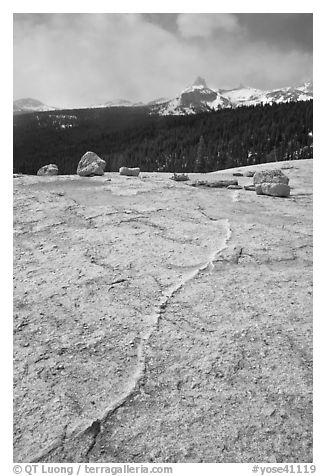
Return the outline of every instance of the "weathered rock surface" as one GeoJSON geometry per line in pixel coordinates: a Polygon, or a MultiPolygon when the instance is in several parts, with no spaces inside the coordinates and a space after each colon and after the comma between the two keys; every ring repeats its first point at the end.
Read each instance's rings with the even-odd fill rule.
{"type": "Polygon", "coordinates": [[[284,183],[263,183],[262,182],[261,187],[262,194],[277,197],[288,197],[290,194],[290,186],[284,183]]]}
{"type": "Polygon", "coordinates": [[[38,176],[51,175],[58,175],[58,168],[56,164],[48,164],[50,165],[46,165],[40,168],[37,173],[38,176]]]}
{"type": "MultiPolygon", "coordinates": [[[[85,181],[75,175],[50,178],[25,175],[14,181],[14,462],[70,463],[75,462],[192,463],[312,462],[312,161],[291,161],[297,168],[288,171],[292,189],[288,200],[263,200],[252,193],[232,193],[224,188],[214,190],[183,186],[169,179],[171,174],[147,173],[147,180],[128,180],[116,173],[85,181]]],[[[233,171],[207,174],[207,179],[224,180],[231,176],[233,171]]],[[[258,171],[276,164],[249,167],[258,171]]],[[[203,175],[189,174],[193,181],[203,175]]]]}
{"type": "Polygon", "coordinates": [[[94,152],[88,151],[82,157],[79,162],[77,169],[77,174],[80,176],[93,176],[97,175],[100,176],[104,174],[104,170],[107,163],[96,154],[94,152]]]}
{"type": "Polygon", "coordinates": [[[138,176],[140,172],[140,168],[136,167],[138,168],[121,167],[119,170],[119,174],[121,175],[132,176],[138,176]]]}
{"type": "Polygon", "coordinates": [[[279,169],[274,169],[270,170],[266,169],[268,170],[262,170],[255,173],[254,172],[253,181],[254,185],[260,184],[263,183],[282,183],[288,185],[289,181],[289,178],[279,169]]]}

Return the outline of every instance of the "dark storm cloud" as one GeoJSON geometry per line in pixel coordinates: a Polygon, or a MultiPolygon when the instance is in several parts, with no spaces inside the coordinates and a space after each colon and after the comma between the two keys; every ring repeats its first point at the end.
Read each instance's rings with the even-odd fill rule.
{"type": "Polygon", "coordinates": [[[167,30],[175,33],[177,30],[177,20],[178,14],[174,13],[145,13],[143,14],[142,14],[145,20],[158,25],[162,27],[167,30]]]}
{"type": "Polygon", "coordinates": [[[261,13],[254,14],[236,14],[239,20],[240,25],[246,29],[248,37],[251,41],[262,41],[273,45],[283,49],[294,49],[306,51],[312,51],[313,45],[313,15],[308,13],[307,14],[261,13]]]}
{"type": "Polygon", "coordinates": [[[204,76],[211,87],[234,87],[241,82],[260,88],[271,88],[300,83],[312,77],[312,16],[301,14],[188,14],[73,14],[14,14],[14,98],[31,96],[51,105],[66,107],[90,105],[118,98],[147,101],[157,97],[171,97],[186,87],[199,75],[204,76]]]}

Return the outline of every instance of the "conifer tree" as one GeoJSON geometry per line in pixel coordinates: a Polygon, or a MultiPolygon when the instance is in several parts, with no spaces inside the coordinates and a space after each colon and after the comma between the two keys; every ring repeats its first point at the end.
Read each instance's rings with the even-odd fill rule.
{"type": "Polygon", "coordinates": [[[194,167],[194,171],[202,173],[205,172],[206,158],[207,160],[206,145],[203,136],[201,136],[198,144],[196,157],[194,167]]]}

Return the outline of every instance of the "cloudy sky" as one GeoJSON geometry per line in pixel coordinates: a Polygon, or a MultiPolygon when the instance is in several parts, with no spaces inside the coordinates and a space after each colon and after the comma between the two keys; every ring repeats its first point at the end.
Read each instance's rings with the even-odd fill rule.
{"type": "Polygon", "coordinates": [[[160,97],[172,97],[192,83],[197,76],[203,76],[210,88],[227,88],[236,87],[241,83],[260,88],[275,88],[288,85],[295,85],[312,78],[312,15],[299,13],[223,14],[212,13],[150,14],[25,14],[14,14],[14,99],[29,97],[38,99],[49,105],[61,107],[80,107],[122,98],[137,101],[147,101],[160,97]]]}

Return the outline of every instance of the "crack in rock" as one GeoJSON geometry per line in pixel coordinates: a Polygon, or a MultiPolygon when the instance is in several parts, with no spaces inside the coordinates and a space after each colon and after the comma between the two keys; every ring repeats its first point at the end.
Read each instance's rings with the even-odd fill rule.
{"type": "Polygon", "coordinates": [[[95,445],[96,445],[98,436],[101,432],[101,421],[97,420],[95,420],[89,429],[93,436],[92,440],[85,454],[85,459],[86,457],[87,462],[89,462],[89,456],[91,452],[95,445]]]}
{"type": "Polygon", "coordinates": [[[38,456],[33,458],[31,462],[40,462],[56,450],[61,450],[65,453],[65,446],[75,440],[82,440],[90,434],[92,435],[91,442],[87,445],[87,449],[83,453],[82,459],[88,463],[92,451],[96,444],[98,437],[101,433],[103,424],[120,408],[128,402],[141,385],[146,372],[146,356],[145,347],[154,332],[158,329],[161,318],[170,300],[188,283],[195,278],[201,273],[206,271],[212,272],[214,268],[214,262],[222,251],[227,248],[227,244],[231,237],[231,231],[229,219],[220,219],[225,225],[225,235],[221,246],[210,254],[207,261],[186,275],[178,282],[167,289],[154,309],[154,311],[149,317],[150,326],[140,340],[137,350],[137,365],[131,382],[124,391],[122,396],[107,407],[99,418],[75,427],[68,436],[66,426],[64,432],[64,437],[61,437],[60,441],[48,448],[38,456]]]}

